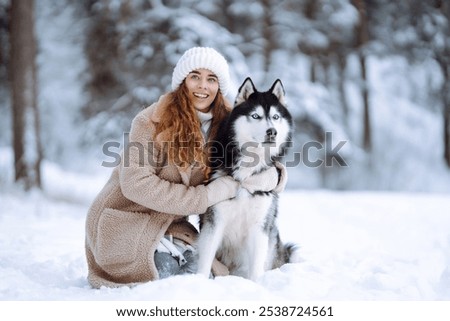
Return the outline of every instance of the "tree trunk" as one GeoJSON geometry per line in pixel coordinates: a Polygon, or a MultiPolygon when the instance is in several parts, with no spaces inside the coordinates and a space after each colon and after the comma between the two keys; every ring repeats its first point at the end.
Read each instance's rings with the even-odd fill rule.
{"type": "Polygon", "coordinates": [[[447,106],[445,106],[444,111],[444,153],[445,161],[448,167],[450,168],[450,102],[447,102],[447,106]]]}
{"type": "Polygon", "coordinates": [[[36,41],[34,35],[34,0],[26,1],[11,1],[10,38],[10,68],[9,72],[11,84],[12,100],[13,130],[13,140],[15,175],[15,181],[23,184],[26,189],[34,187],[41,187],[41,182],[40,165],[42,158],[42,149],[39,132],[39,117],[37,103],[36,70],[35,58],[36,56],[36,41]]]}
{"type": "Polygon", "coordinates": [[[363,146],[366,151],[370,151],[372,147],[371,126],[370,112],[369,95],[367,77],[367,64],[366,57],[364,51],[364,47],[368,40],[368,25],[366,7],[364,0],[353,0],[353,2],[358,11],[359,15],[359,24],[357,28],[357,43],[356,45],[359,49],[359,60],[361,72],[361,87],[363,102],[363,146]]]}
{"type": "MultiPolygon", "coordinates": [[[[450,45],[447,44],[444,50],[444,53],[439,61],[444,77],[442,89],[443,108],[444,128],[444,158],[447,165],[450,169],[450,64],[450,45]]],[[[450,4],[445,1],[440,1],[437,3],[444,15],[448,19],[450,19],[450,4]]],[[[447,20],[446,36],[450,38],[450,28],[447,20]]]]}
{"type": "Polygon", "coordinates": [[[273,33],[273,27],[272,14],[273,10],[272,7],[271,0],[263,0],[262,5],[264,9],[264,15],[262,35],[264,40],[263,55],[264,59],[263,64],[263,68],[265,73],[264,77],[267,79],[271,64],[272,60],[272,54],[275,48],[275,41],[273,33]]]}
{"type": "Polygon", "coordinates": [[[366,151],[370,151],[372,147],[371,126],[370,111],[369,100],[369,96],[367,82],[367,72],[366,59],[364,54],[360,53],[359,56],[360,66],[361,70],[362,84],[363,111],[363,146],[366,151]]]}
{"type": "Polygon", "coordinates": [[[346,61],[347,57],[346,54],[340,53],[339,52],[336,56],[338,72],[338,83],[337,85],[341,103],[342,109],[344,116],[344,125],[348,130],[349,107],[347,99],[347,97],[345,89],[345,83],[346,79],[345,75],[346,67],[346,61]]]}
{"type": "Polygon", "coordinates": [[[449,168],[450,166],[450,72],[447,59],[442,57],[444,59],[438,59],[439,64],[440,64],[444,79],[442,87],[441,94],[443,106],[442,105],[443,115],[443,121],[444,155],[445,162],[449,168]]]}

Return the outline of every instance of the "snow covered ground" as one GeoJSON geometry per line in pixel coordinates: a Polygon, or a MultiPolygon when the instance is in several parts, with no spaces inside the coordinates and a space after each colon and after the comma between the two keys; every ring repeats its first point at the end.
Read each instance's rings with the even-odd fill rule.
{"type": "Polygon", "coordinates": [[[299,263],[286,265],[279,269],[267,272],[256,283],[235,276],[221,277],[211,280],[196,275],[178,276],[129,288],[93,290],[86,281],[87,269],[84,256],[84,220],[90,202],[106,180],[108,173],[86,176],[70,174],[48,164],[45,167],[45,191],[28,193],[12,190],[0,192],[0,300],[239,300],[450,300],[450,195],[436,194],[345,192],[290,190],[282,193],[279,222],[283,240],[297,242],[301,247],[301,259],[299,263]]]}

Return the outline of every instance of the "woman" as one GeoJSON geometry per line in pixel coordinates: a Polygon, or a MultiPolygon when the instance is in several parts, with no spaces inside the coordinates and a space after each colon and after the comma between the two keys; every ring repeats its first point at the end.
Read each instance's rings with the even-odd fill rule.
{"type": "MultiPolygon", "coordinates": [[[[220,123],[230,111],[230,104],[224,99],[230,83],[227,62],[218,52],[211,48],[195,47],[185,52],[178,62],[173,72],[171,92],[160,97],[159,101],[140,112],[133,120],[130,131],[128,149],[124,151],[121,164],[114,169],[110,178],[89,209],[86,222],[86,253],[89,273],[88,279],[92,287],[129,285],[153,280],[171,275],[195,271],[195,250],[194,243],[198,231],[185,219],[190,215],[204,213],[210,205],[235,197],[239,188],[264,191],[285,188],[285,170],[281,166],[281,178],[276,170],[269,170],[253,176],[242,182],[237,182],[231,176],[218,178],[205,186],[208,170],[206,142],[214,138],[220,123]]],[[[212,271],[214,275],[227,275],[227,268],[216,261],[212,271]]]]}

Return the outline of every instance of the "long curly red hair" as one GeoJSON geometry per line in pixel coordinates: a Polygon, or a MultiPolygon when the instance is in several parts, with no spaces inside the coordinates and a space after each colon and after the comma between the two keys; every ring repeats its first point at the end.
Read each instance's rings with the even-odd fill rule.
{"type": "MultiPolygon", "coordinates": [[[[184,82],[175,90],[168,94],[168,98],[165,102],[165,106],[162,106],[162,112],[160,121],[156,125],[156,130],[155,137],[164,130],[169,136],[168,160],[170,164],[174,164],[185,169],[194,164],[202,169],[206,178],[209,172],[208,155],[208,149],[201,130],[201,124],[194,106],[190,101],[188,94],[188,90],[184,82]]],[[[232,108],[230,103],[226,99],[219,90],[211,107],[212,119],[208,141],[213,140],[216,136],[220,124],[230,112],[232,108]]]]}

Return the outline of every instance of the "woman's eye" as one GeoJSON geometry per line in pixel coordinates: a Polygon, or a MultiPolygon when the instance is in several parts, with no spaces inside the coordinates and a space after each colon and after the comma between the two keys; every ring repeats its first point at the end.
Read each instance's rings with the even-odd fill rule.
{"type": "Polygon", "coordinates": [[[207,80],[211,83],[215,83],[216,81],[216,79],[214,78],[210,78],[207,80]]]}
{"type": "Polygon", "coordinates": [[[254,119],[258,119],[261,117],[256,113],[254,113],[250,116],[254,119]]]}
{"type": "Polygon", "coordinates": [[[191,76],[191,79],[196,80],[200,79],[199,78],[199,76],[194,74],[191,76]]]}
{"type": "Polygon", "coordinates": [[[273,117],[274,120],[277,120],[281,117],[277,114],[274,114],[273,117]]]}

